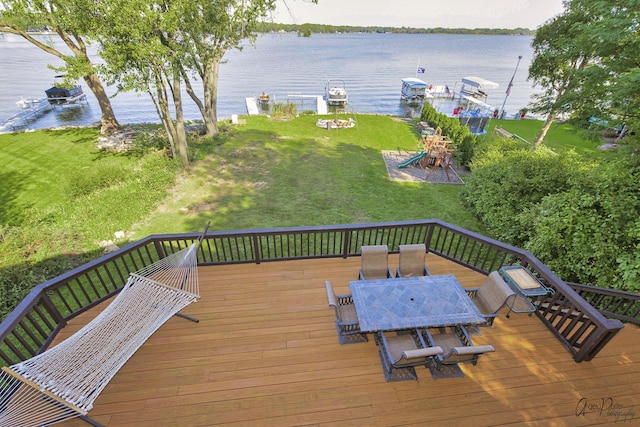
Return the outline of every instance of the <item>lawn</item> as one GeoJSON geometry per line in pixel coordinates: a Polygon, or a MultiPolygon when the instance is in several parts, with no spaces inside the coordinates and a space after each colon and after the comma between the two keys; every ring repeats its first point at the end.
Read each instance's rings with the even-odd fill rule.
{"type": "Polygon", "coordinates": [[[479,224],[465,212],[458,197],[462,186],[424,183],[390,182],[381,150],[415,150],[419,140],[414,123],[386,116],[357,115],[355,128],[327,130],[316,126],[317,116],[302,116],[290,121],[273,121],[266,117],[246,117],[246,124],[236,127],[226,142],[215,149],[208,158],[192,166],[188,178],[175,187],[158,209],[135,226],[135,239],[157,232],[175,232],[201,229],[207,221],[212,221],[212,229],[233,229],[373,222],[428,218],[437,218],[479,232],[479,224]]]}
{"type": "MultiPolygon", "coordinates": [[[[414,122],[388,116],[356,115],[356,128],[326,130],[315,125],[318,116],[303,115],[293,120],[277,121],[264,116],[243,117],[243,125],[225,129],[217,143],[194,148],[208,153],[206,157],[195,162],[175,179],[175,168],[147,153],[144,157],[100,152],[93,144],[98,136],[96,129],[73,129],[0,135],[0,158],[4,166],[0,216],[3,233],[0,268],[7,263],[31,259],[36,252],[38,260],[64,252],[79,252],[96,249],[102,240],[114,240],[114,232],[125,231],[126,237],[115,243],[122,244],[151,234],[200,230],[210,220],[214,229],[233,229],[353,223],[435,218],[481,233],[483,228],[463,209],[458,195],[463,186],[389,181],[381,150],[416,150],[419,141],[414,122]],[[40,229],[37,251],[8,247],[5,235],[8,226],[17,226],[26,238],[33,239],[35,229],[40,229]]],[[[572,148],[585,154],[596,151],[597,142],[585,140],[570,125],[555,123],[549,132],[546,144],[560,151],[572,148]]],[[[492,120],[488,135],[497,125],[530,141],[538,134],[543,122],[532,120],[492,120]]]]}
{"type": "Polygon", "coordinates": [[[38,132],[0,135],[1,157],[3,166],[2,175],[2,193],[0,197],[2,208],[0,212],[0,224],[19,225],[23,223],[25,214],[31,209],[43,210],[63,199],[69,177],[76,171],[90,168],[94,159],[98,154],[97,150],[90,150],[96,137],[95,131],[90,129],[70,130],[51,132],[42,131],[38,132]]]}
{"type": "MultiPolygon", "coordinates": [[[[587,138],[587,133],[565,122],[554,122],[551,126],[545,138],[544,143],[545,146],[559,153],[569,150],[575,150],[577,153],[585,155],[598,152],[598,148],[596,148],[604,142],[587,138]]],[[[518,120],[503,120],[493,119],[488,128],[488,134],[491,134],[495,127],[500,127],[514,134],[531,143],[535,140],[543,125],[543,121],[530,119],[518,120]]]]}
{"type": "Polygon", "coordinates": [[[0,268],[26,262],[38,262],[64,254],[78,256],[98,248],[100,241],[113,239],[115,231],[124,230],[157,206],[166,196],[166,189],[175,183],[175,164],[160,153],[150,151],[144,156],[105,153],[96,148],[95,143],[99,135],[97,130],[87,128],[5,134],[0,135],[0,161],[3,165],[0,218],[0,268]]]}

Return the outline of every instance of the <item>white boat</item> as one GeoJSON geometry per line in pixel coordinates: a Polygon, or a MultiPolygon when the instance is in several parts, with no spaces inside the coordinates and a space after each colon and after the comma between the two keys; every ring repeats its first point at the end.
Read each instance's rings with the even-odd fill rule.
{"type": "Polygon", "coordinates": [[[427,92],[430,86],[430,85],[423,81],[417,78],[410,77],[402,79],[401,97],[406,100],[410,102],[419,102],[430,96],[427,92]]]}
{"type": "Polygon", "coordinates": [[[482,78],[473,76],[472,76],[462,78],[462,86],[460,90],[460,97],[469,96],[484,101],[486,100],[488,95],[485,91],[488,89],[497,89],[499,86],[499,84],[482,78]]]}
{"type": "Polygon", "coordinates": [[[344,80],[334,79],[330,79],[327,83],[325,89],[326,95],[325,95],[327,104],[331,106],[345,106],[348,102],[348,95],[346,89],[344,80]]]}
{"type": "Polygon", "coordinates": [[[460,123],[468,127],[471,132],[476,135],[486,134],[486,128],[491,118],[495,117],[495,112],[494,107],[474,97],[466,95],[461,97],[459,101],[459,109],[456,115],[455,110],[453,116],[458,118],[460,123]]]}
{"type": "Polygon", "coordinates": [[[439,112],[458,119],[462,125],[467,126],[472,133],[477,135],[486,133],[486,129],[489,122],[492,118],[496,116],[496,109],[486,102],[488,95],[485,91],[488,89],[496,89],[500,86],[498,84],[479,77],[472,76],[462,78],[462,85],[459,91],[447,97],[434,97],[429,100],[430,104],[439,112]]]}

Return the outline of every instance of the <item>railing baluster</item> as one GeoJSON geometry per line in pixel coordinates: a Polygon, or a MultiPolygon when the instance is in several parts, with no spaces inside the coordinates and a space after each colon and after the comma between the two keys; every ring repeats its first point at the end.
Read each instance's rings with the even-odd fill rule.
{"type": "MultiPolygon", "coordinates": [[[[400,244],[425,243],[428,251],[486,274],[504,265],[521,265],[527,267],[547,286],[555,290],[555,295],[541,299],[537,309],[537,315],[571,351],[576,361],[590,360],[622,326],[621,322],[609,320],[587,303],[586,297],[610,315],[640,324],[640,295],[611,290],[592,289],[583,285],[566,284],[553,275],[541,262],[527,252],[437,220],[420,220],[388,223],[253,230],[208,233],[199,252],[199,262],[208,265],[235,263],[258,263],[279,260],[324,257],[340,257],[345,258],[359,254],[361,245],[386,244],[392,252],[396,252],[400,244]],[[585,299],[578,294],[585,293],[585,299]]],[[[41,351],[68,319],[105,299],[123,286],[131,272],[188,246],[198,239],[198,234],[154,235],[91,262],[38,286],[0,326],[0,356],[7,363],[14,363],[27,356],[32,342],[41,351]]]]}

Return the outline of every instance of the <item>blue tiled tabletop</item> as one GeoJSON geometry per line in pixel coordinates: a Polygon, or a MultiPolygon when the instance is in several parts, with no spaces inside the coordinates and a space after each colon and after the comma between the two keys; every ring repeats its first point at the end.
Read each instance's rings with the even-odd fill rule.
{"type": "Polygon", "coordinates": [[[361,330],[367,332],[426,327],[438,327],[462,324],[467,325],[484,323],[485,320],[454,275],[439,275],[388,279],[351,281],[350,286],[361,330]]]}

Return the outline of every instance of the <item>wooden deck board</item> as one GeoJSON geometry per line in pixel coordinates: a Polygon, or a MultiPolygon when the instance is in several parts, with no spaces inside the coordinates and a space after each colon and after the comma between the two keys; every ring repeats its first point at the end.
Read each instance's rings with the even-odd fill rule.
{"type": "MultiPolygon", "coordinates": [[[[171,319],[129,360],[102,393],[89,416],[106,426],[277,426],[302,425],[310,426],[471,425],[555,425],[562,426],[607,425],[620,421],[640,420],[640,349],[640,330],[628,324],[592,362],[575,363],[567,350],[535,315],[513,314],[508,320],[502,310],[492,328],[482,328],[482,335],[472,336],[475,344],[493,344],[496,352],[482,356],[477,366],[463,366],[464,378],[433,380],[425,367],[416,368],[420,380],[385,383],[375,342],[339,346],[332,311],[327,304],[323,280],[331,280],[337,293],[349,293],[348,282],[357,278],[359,258],[264,263],[257,265],[235,265],[200,268],[201,299],[183,312],[200,320],[199,324],[177,317],[171,319]],[[581,414],[579,402],[584,398],[595,404],[606,398],[612,398],[616,410],[581,414]]],[[[465,287],[481,286],[484,276],[429,253],[427,263],[432,274],[455,274],[465,287]]],[[[73,320],[57,339],[67,337],[98,313],[101,306],[73,320]]],[[[81,420],[70,420],[60,425],[85,426],[81,420]]],[[[397,267],[397,257],[390,256],[390,266],[397,267]]]]}

